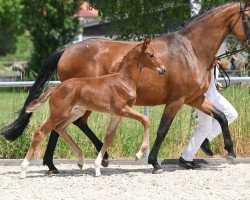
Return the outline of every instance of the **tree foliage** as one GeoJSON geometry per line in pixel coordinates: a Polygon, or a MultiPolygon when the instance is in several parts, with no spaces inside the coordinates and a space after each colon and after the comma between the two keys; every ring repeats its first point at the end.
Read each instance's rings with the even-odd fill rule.
{"type": "Polygon", "coordinates": [[[101,17],[111,22],[113,26],[111,36],[126,40],[131,39],[141,39],[145,35],[153,35],[165,33],[169,30],[173,29],[180,25],[184,21],[190,17],[190,10],[189,1],[185,0],[174,0],[170,1],[162,0],[156,0],[152,1],[144,0],[115,0],[117,1],[109,0],[104,1],[100,0],[89,0],[89,4],[99,10],[101,17]]]}
{"type": "Polygon", "coordinates": [[[23,27],[21,22],[20,24],[21,18],[21,12],[22,8],[21,4],[21,0],[0,0],[0,56],[4,56],[8,53],[13,53],[16,49],[17,36],[23,32],[23,27]]]}
{"type": "Polygon", "coordinates": [[[43,61],[54,51],[59,48],[61,48],[66,44],[70,42],[79,32],[79,21],[74,16],[83,0],[22,0],[22,4],[24,7],[23,11],[23,15],[24,23],[27,29],[30,33],[33,42],[34,48],[34,52],[31,59],[30,68],[33,71],[37,73],[39,70],[43,61]]]}
{"type": "MultiPolygon", "coordinates": [[[[170,30],[176,29],[179,26],[186,20],[190,17],[191,9],[189,0],[156,0],[152,1],[146,0],[105,0],[107,1],[99,0],[89,0],[90,5],[98,9],[102,18],[112,23],[113,27],[112,31],[110,35],[118,39],[126,40],[130,39],[141,40],[145,35],[149,35],[154,36],[161,34],[166,33],[170,30]]],[[[231,0],[196,0],[197,3],[201,3],[201,12],[205,10],[225,3],[232,2],[231,0]]],[[[230,49],[236,48],[240,43],[236,40],[229,38],[230,43],[229,44],[230,49]]]]}

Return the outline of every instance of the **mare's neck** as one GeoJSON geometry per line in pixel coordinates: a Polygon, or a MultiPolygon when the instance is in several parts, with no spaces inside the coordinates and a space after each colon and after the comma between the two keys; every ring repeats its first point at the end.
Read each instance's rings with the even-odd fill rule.
{"type": "Polygon", "coordinates": [[[132,55],[127,55],[124,59],[122,63],[122,65],[121,69],[119,73],[119,75],[122,79],[127,81],[134,86],[137,87],[139,80],[141,74],[140,57],[139,57],[134,54],[132,55]]]}
{"type": "Polygon", "coordinates": [[[239,4],[235,3],[231,3],[233,4],[229,4],[217,8],[204,15],[199,17],[193,21],[188,25],[180,30],[179,33],[190,41],[191,45],[193,49],[194,53],[199,61],[209,69],[215,57],[215,56],[224,40],[229,33],[229,27],[231,22],[231,18],[239,11],[239,4]]]}

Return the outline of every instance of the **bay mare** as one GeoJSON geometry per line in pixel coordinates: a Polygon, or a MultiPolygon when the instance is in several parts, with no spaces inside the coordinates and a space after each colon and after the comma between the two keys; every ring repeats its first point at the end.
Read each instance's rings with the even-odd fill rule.
{"type": "MultiPolygon", "coordinates": [[[[164,74],[166,70],[161,60],[154,56],[154,49],[148,46],[151,40],[147,37],[142,44],[137,45],[130,51],[126,54],[119,68],[120,68],[119,72],[114,74],[109,74],[100,77],[84,78],[72,78],[63,82],[54,88],[46,92],[37,99],[31,102],[26,108],[26,112],[29,113],[33,112],[45,103],[45,101],[49,98],[49,105],[50,115],[44,124],[38,129],[35,132],[29,148],[24,160],[21,165],[21,178],[25,178],[27,169],[37,147],[47,134],[51,132],[54,128],[62,137],[74,150],[78,158],[78,165],[81,169],[83,165],[83,156],[82,151],[71,138],[67,132],[67,126],[83,115],[88,110],[108,113],[113,115],[135,119],[141,122],[144,127],[144,136],[142,144],[136,156],[137,159],[140,159],[144,152],[148,149],[149,145],[150,122],[147,116],[139,113],[131,108],[136,100],[136,90],[140,77],[142,69],[144,66],[154,71],[158,71],[159,74],[164,74]]],[[[95,162],[96,176],[101,176],[100,167],[104,154],[111,143],[114,136],[116,124],[116,120],[111,120],[104,142],[103,146],[95,162]]]]}
{"type": "MultiPolygon", "coordinates": [[[[243,4],[236,2],[226,4],[213,9],[193,19],[183,27],[178,30],[156,38],[150,42],[156,54],[168,68],[168,73],[160,77],[146,69],[143,70],[137,91],[137,99],[134,105],[155,105],[166,104],[157,133],[157,137],[151,151],[148,159],[148,163],[152,164],[154,168],[153,172],[158,173],[162,172],[161,167],[157,161],[157,154],[173,120],[180,108],[185,104],[192,106],[213,117],[220,123],[224,138],[225,148],[228,152],[229,157],[234,158],[235,155],[226,117],[208,100],[204,96],[210,81],[210,72],[216,53],[227,35],[233,35],[242,42],[246,42],[250,38],[249,31],[249,24],[243,23],[243,17],[249,20],[250,15],[249,6],[249,1],[243,4]]],[[[91,39],[69,46],[64,50],[56,52],[49,57],[42,68],[35,83],[31,89],[17,120],[0,131],[8,140],[14,140],[20,136],[29,122],[31,114],[25,114],[25,107],[41,94],[44,85],[49,78],[56,70],[61,81],[76,77],[95,77],[116,71],[124,55],[138,43],[136,42],[125,42],[97,39],[91,39]]],[[[73,123],[83,130],[93,143],[98,151],[102,148],[102,144],[93,133],[87,125],[87,119],[90,112],[73,123]]],[[[53,132],[50,139],[44,160],[44,164],[48,165],[50,170],[56,170],[52,161],[52,156],[54,151],[58,136],[57,132],[53,132]]],[[[103,165],[107,165],[106,161],[103,165]]]]}

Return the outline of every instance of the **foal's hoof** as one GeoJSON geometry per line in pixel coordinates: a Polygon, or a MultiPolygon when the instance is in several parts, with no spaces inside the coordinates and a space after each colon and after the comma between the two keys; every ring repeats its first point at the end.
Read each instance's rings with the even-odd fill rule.
{"type": "Polygon", "coordinates": [[[138,152],[139,153],[136,153],[135,157],[135,161],[137,161],[141,159],[142,155],[142,154],[138,152]]]}
{"type": "Polygon", "coordinates": [[[59,174],[60,173],[58,169],[54,169],[52,170],[48,170],[45,174],[45,175],[50,176],[57,174],[59,174]]]}
{"type": "Polygon", "coordinates": [[[83,167],[83,158],[80,158],[77,162],[77,164],[80,169],[81,171],[83,167]]]}
{"type": "Polygon", "coordinates": [[[83,164],[77,164],[80,169],[81,171],[83,167],[83,164]]]}
{"type": "Polygon", "coordinates": [[[102,161],[101,165],[104,167],[108,167],[109,163],[109,160],[107,159],[102,159],[102,161]]]}
{"type": "Polygon", "coordinates": [[[23,172],[23,170],[20,174],[19,178],[21,179],[25,179],[27,177],[26,172],[23,172]]]}
{"type": "Polygon", "coordinates": [[[236,164],[236,157],[235,153],[228,153],[225,157],[225,158],[228,162],[232,164],[236,164]]]}
{"type": "Polygon", "coordinates": [[[164,172],[163,169],[156,169],[154,168],[152,172],[152,174],[162,174],[164,172]]]}
{"type": "Polygon", "coordinates": [[[135,162],[136,162],[141,159],[136,155],[135,158],[135,162]]]}

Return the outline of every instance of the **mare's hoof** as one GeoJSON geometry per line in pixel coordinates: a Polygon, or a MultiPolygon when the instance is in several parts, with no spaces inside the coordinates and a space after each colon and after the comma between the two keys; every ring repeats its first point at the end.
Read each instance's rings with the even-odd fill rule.
{"type": "Polygon", "coordinates": [[[226,160],[231,164],[236,164],[236,156],[233,152],[233,154],[227,154],[225,157],[226,160]]]}
{"type": "Polygon", "coordinates": [[[152,172],[152,174],[162,174],[164,172],[163,169],[156,169],[154,168],[152,172]]]}
{"type": "Polygon", "coordinates": [[[50,176],[57,174],[59,174],[60,173],[58,169],[54,169],[52,170],[48,170],[45,174],[45,175],[50,176]]]}
{"type": "Polygon", "coordinates": [[[102,159],[102,161],[101,165],[104,167],[108,167],[109,163],[109,160],[107,159],[102,159]]]}

